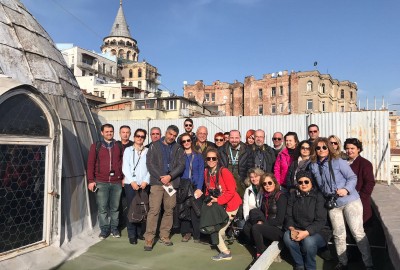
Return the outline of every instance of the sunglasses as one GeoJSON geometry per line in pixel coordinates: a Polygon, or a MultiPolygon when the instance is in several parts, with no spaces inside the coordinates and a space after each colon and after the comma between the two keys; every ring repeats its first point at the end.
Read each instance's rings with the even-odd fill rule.
{"type": "Polygon", "coordinates": [[[317,130],[310,130],[309,133],[317,133],[319,131],[317,130]]]}
{"type": "Polygon", "coordinates": [[[187,139],[189,140],[182,140],[181,143],[183,144],[189,142],[191,142],[191,139],[187,139]]]}
{"type": "Polygon", "coordinates": [[[217,161],[217,157],[206,157],[206,161],[217,161]]]}
{"type": "Polygon", "coordinates": [[[309,180],[305,180],[303,181],[302,180],[298,181],[299,186],[300,185],[304,185],[303,184],[307,185],[311,182],[309,180]]]}
{"type": "Polygon", "coordinates": [[[220,139],[215,139],[215,142],[223,142],[225,140],[222,138],[220,139]]]}
{"type": "Polygon", "coordinates": [[[194,125],[190,124],[185,124],[185,127],[192,127],[194,125]]]}
{"type": "Polygon", "coordinates": [[[272,138],[275,142],[275,140],[281,141],[283,139],[281,138],[274,138],[276,137],[272,138]]]}
{"type": "Polygon", "coordinates": [[[136,139],[137,138],[145,139],[146,137],[147,136],[135,135],[136,139]]]}
{"type": "Polygon", "coordinates": [[[330,144],[334,145],[338,145],[338,142],[335,142],[331,141],[330,144]]]}
{"type": "Polygon", "coordinates": [[[310,150],[310,147],[301,147],[301,150],[310,150]]]}
{"type": "Polygon", "coordinates": [[[267,185],[271,186],[275,183],[272,181],[266,181],[268,182],[264,182],[263,185],[263,186],[267,186],[267,185]]]}
{"type": "Polygon", "coordinates": [[[323,150],[327,150],[328,148],[328,147],[324,145],[325,146],[319,147],[321,146],[317,146],[316,149],[317,151],[322,149],[323,150]]]}

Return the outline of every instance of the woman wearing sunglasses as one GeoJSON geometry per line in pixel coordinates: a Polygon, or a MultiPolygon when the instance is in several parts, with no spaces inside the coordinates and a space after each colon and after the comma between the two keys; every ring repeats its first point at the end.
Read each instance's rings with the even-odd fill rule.
{"type": "MultiPolygon", "coordinates": [[[[138,195],[141,192],[148,192],[148,186],[150,179],[150,175],[146,165],[146,159],[148,148],[144,147],[144,140],[146,139],[147,131],[143,129],[137,129],[134,133],[134,145],[125,149],[123,157],[123,164],[122,169],[124,176],[124,189],[126,196],[128,209],[129,208],[134,197],[138,195]]],[[[127,220],[127,231],[130,244],[135,245],[137,244],[137,239],[143,239],[143,235],[146,227],[146,222],[138,223],[132,223],[127,220]]]]}
{"type": "Polygon", "coordinates": [[[341,159],[327,138],[320,137],[313,141],[311,159],[311,170],[316,181],[326,200],[325,205],[328,209],[329,217],[332,224],[334,239],[339,262],[335,269],[347,269],[348,259],[346,253],[346,234],[345,223],[347,224],[353,236],[362,255],[363,261],[367,269],[373,269],[373,265],[369,243],[364,231],[363,224],[363,209],[359,194],[356,190],[357,177],[345,160],[341,159]]]}
{"type": "Polygon", "coordinates": [[[224,145],[225,141],[224,134],[225,133],[219,132],[214,135],[214,142],[217,148],[218,148],[224,145]]]}
{"type": "Polygon", "coordinates": [[[250,211],[249,217],[250,221],[253,225],[251,231],[254,242],[256,246],[256,259],[268,248],[265,244],[265,240],[270,243],[273,241],[281,241],[283,234],[283,224],[286,212],[287,202],[287,196],[280,190],[280,186],[275,176],[271,173],[265,173],[260,180],[260,185],[262,192],[262,200],[260,209],[254,209],[250,211]]]}
{"type": "MultiPolygon", "coordinates": [[[[193,195],[195,199],[194,202],[199,210],[202,204],[202,200],[201,199],[204,180],[204,162],[203,158],[201,154],[197,153],[193,150],[193,144],[192,137],[189,133],[185,133],[181,135],[180,142],[183,148],[184,148],[186,161],[185,165],[185,169],[181,178],[180,185],[185,185],[184,181],[189,181],[193,191],[194,191],[193,195]]],[[[180,224],[182,237],[182,242],[188,242],[193,235],[194,242],[199,243],[200,241],[200,217],[198,217],[192,206],[191,208],[184,212],[188,214],[184,221],[182,219],[180,224]]],[[[188,207],[185,203],[183,207],[188,207]]]]}
{"type": "Polygon", "coordinates": [[[294,159],[289,168],[288,171],[286,179],[286,185],[289,190],[296,189],[297,187],[296,174],[300,171],[309,171],[310,161],[311,146],[308,140],[301,141],[298,146],[297,145],[294,155],[294,159]]]}
{"type": "Polygon", "coordinates": [[[347,138],[344,144],[344,147],[349,158],[348,161],[353,172],[357,175],[357,180],[356,189],[360,196],[363,207],[363,220],[364,224],[372,217],[371,200],[371,195],[375,185],[375,179],[373,173],[373,167],[371,162],[359,155],[363,149],[362,142],[356,138],[347,138]]]}
{"type": "Polygon", "coordinates": [[[343,151],[341,149],[341,142],[340,138],[335,135],[330,135],[328,138],[329,142],[332,146],[335,151],[339,154],[339,157],[345,160],[348,160],[348,158],[347,154],[343,151]]]}
{"type": "Polygon", "coordinates": [[[327,211],[324,205],[325,200],[321,192],[314,188],[311,180],[312,178],[311,172],[299,170],[296,175],[297,189],[290,193],[286,215],[286,226],[287,230],[284,235],[283,239],[295,263],[295,270],[316,270],[316,256],[318,249],[326,246],[329,239],[325,239],[330,236],[329,231],[324,238],[323,230],[327,217],[327,211]]]}
{"type": "Polygon", "coordinates": [[[224,241],[226,228],[227,229],[235,216],[242,201],[239,195],[236,191],[236,182],[231,172],[226,168],[219,166],[219,157],[218,150],[211,148],[206,152],[206,168],[204,172],[205,186],[205,195],[210,196],[211,200],[207,205],[210,206],[214,203],[224,206],[229,217],[229,221],[218,233],[219,243],[217,246],[220,253],[211,258],[216,261],[225,260],[231,260],[232,256],[224,241]]]}

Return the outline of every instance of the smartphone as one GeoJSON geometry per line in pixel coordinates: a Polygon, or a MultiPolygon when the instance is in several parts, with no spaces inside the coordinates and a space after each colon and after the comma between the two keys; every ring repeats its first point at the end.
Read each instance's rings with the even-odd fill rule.
{"type": "Polygon", "coordinates": [[[93,190],[94,193],[98,191],[98,187],[96,185],[93,190]]]}

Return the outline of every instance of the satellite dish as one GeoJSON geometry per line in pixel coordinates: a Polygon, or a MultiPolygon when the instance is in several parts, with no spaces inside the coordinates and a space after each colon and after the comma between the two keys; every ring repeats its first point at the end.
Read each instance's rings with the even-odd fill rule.
{"type": "Polygon", "coordinates": [[[272,73],[272,77],[276,77],[276,73],[272,73]]]}
{"type": "Polygon", "coordinates": [[[278,76],[282,76],[283,74],[282,70],[281,72],[280,70],[278,73],[278,76]]]}
{"type": "Polygon", "coordinates": [[[183,84],[186,85],[187,85],[187,81],[183,81],[183,84]]]}

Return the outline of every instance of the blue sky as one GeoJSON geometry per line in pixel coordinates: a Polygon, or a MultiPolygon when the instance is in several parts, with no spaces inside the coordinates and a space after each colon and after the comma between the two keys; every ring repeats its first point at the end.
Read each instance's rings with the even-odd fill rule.
{"type": "MultiPolygon", "coordinates": [[[[140,51],[140,60],[144,59],[158,68],[161,75],[161,88],[169,90],[177,94],[182,94],[183,81],[193,84],[195,80],[203,80],[207,85],[216,80],[231,82],[237,80],[243,82],[245,76],[253,75],[259,80],[263,74],[284,70],[305,71],[315,69],[313,62],[318,61],[317,69],[322,73],[329,73],[333,78],[357,82],[359,89],[358,95],[363,107],[368,96],[370,110],[375,96],[380,105],[383,97],[391,104],[400,103],[400,1],[394,0],[338,0],[332,1],[310,0],[301,1],[293,0],[124,0],[123,4],[125,15],[133,37],[137,40],[140,51]]],[[[56,43],[71,43],[90,50],[100,51],[103,37],[109,34],[119,6],[119,0],[21,0],[25,5],[48,32],[56,43]]]]}

